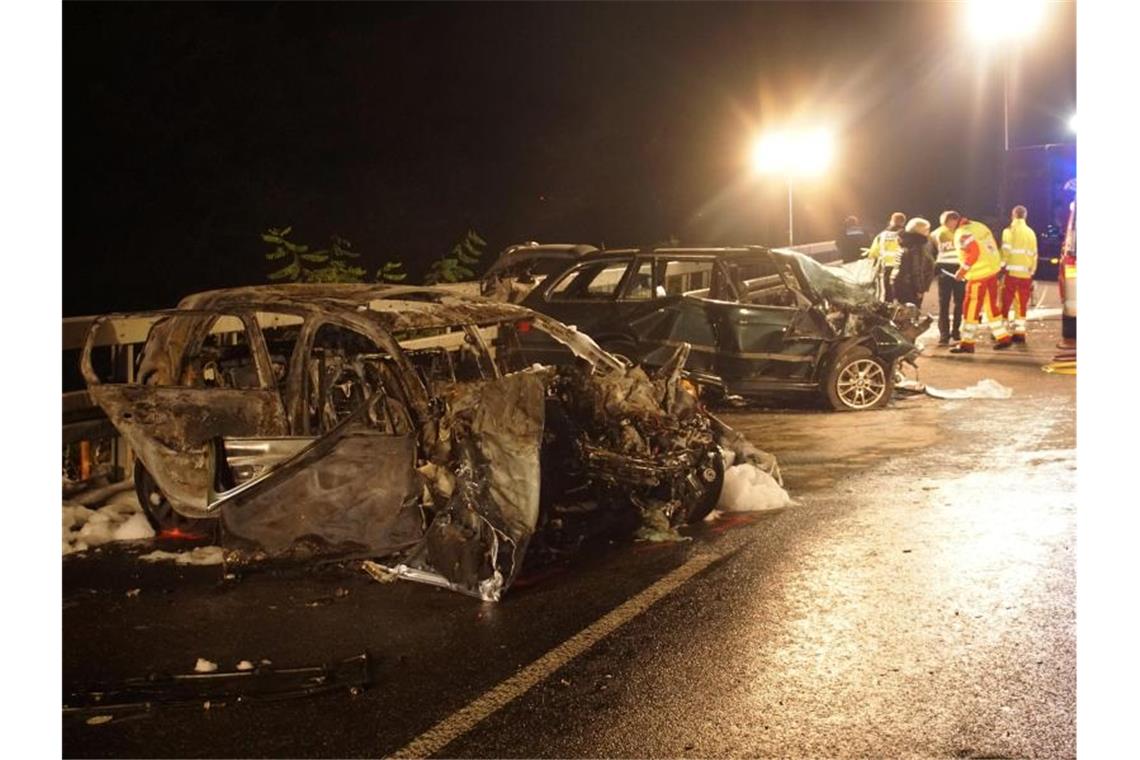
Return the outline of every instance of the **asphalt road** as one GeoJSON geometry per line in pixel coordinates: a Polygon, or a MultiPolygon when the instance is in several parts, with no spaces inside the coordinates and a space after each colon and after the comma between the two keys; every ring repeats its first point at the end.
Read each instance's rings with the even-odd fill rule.
{"type": "Polygon", "coordinates": [[[811,410],[738,410],[724,418],[778,458],[797,505],[775,513],[735,516],[696,527],[687,543],[605,545],[511,590],[497,606],[408,582],[381,584],[348,567],[285,573],[255,572],[227,581],[219,568],[144,567],[134,559],[139,546],[64,561],[64,692],[154,672],[189,672],[202,656],[229,670],[240,660],[270,659],[278,667],[317,664],[368,652],[373,683],[356,696],[343,691],[286,701],[160,708],[90,726],[83,716],[63,716],[64,756],[377,756],[408,752],[462,757],[703,756],[864,757],[1070,757],[1075,755],[1075,377],[1042,373],[1060,329],[1055,320],[1031,324],[1030,344],[999,355],[982,346],[974,357],[951,357],[938,348],[921,363],[923,381],[956,389],[988,377],[1014,389],[1012,399],[946,401],[923,396],[900,400],[879,413],[832,414],[811,410]]]}

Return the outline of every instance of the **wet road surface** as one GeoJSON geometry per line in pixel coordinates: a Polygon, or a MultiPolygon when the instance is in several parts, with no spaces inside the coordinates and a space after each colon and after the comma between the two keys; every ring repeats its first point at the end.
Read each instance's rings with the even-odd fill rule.
{"type": "Polygon", "coordinates": [[[202,656],[229,670],[240,660],[270,659],[278,667],[312,665],[369,652],[373,685],[356,696],[341,692],[283,702],[161,708],[94,726],[72,716],[63,717],[64,756],[383,756],[403,751],[451,756],[771,756],[1070,757],[1075,755],[1075,378],[1042,373],[1060,328],[1056,320],[1031,324],[1030,345],[999,355],[982,345],[974,357],[952,357],[937,348],[920,364],[924,382],[959,389],[987,376],[1015,389],[1011,400],[904,399],[877,413],[831,414],[810,410],[735,410],[722,416],[780,459],[787,488],[800,503],[781,512],[734,516],[696,527],[684,544],[607,545],[512,589],[498,606],[411,583],[380,584],[347,567],[288,573],[255,572],[227,581],[219,568],[140,566],[137,546],[64,561],[64,690],[154,672],[189,672],[202,656]]]}

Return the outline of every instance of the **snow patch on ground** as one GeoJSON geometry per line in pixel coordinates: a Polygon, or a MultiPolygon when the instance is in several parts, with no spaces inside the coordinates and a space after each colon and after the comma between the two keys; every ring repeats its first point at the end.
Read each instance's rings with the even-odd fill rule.
{"type": "Polygon", "coordinates": [[[198,657],[193,671],[200,673],[208,673],[217,671],[218,667],[217,663],[211,661],[204,658],[198,657]]]}
{"type": "Polygon", "coordinates": [[[113,496],[106,505],[96,510],[64,502],[62,509],[62,551],[64,555],[82,551],[116,541],[129,541],[153,538],[155,534],[140,507],[136,496],[131,490],[113,496]]]}
{"type": "Polygon", "coordinates": [[[926,393],[936,398],[947,399],[965,399],[969,398],[984,399],[1009,399],[1013,394],[1013,390],[994,380],[985,378],[974,385],[964,389],[940,389],[927,386],[926,393]]]}
{"type": "Polygon", "coordinates": [[[158,550],[139,556],[140,560],[151,562],[172,561],[179,565],[196,565],[203,566],[223,564],[223,549],[219,546],[202,546],[183,552],[173,552],[158,550]]]}
{"type": "Polygon", "coordinates": [[[723,512],[742,511],[762,511],[782,508],[792,505],[793,501],[787,492],[772,476],[756,465],[747,463],[727,467],[723,485],[716,509],[723,512]]]}

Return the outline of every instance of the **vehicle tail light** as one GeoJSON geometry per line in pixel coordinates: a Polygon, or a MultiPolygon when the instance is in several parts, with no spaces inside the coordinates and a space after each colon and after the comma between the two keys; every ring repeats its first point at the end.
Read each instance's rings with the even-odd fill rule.
{"type": "Polygon", "coordinates": [[[517,322],[516,321],[515,326],[516,330],[520,333],[527,333],[531,331],[532,327],[532,323],[527,320],[521,320],[517,322]]]}

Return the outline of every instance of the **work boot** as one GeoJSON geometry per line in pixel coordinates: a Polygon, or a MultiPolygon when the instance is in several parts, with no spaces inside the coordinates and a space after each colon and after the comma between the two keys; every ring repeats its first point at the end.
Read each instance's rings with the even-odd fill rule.
{"type": "Polygon", "coordinates": [[[994,350],[1001,350],[1008,349],[1012,344],[1011,337],[1007,336],[1003,338],[995,341],[994,350]]]}
{"type": "Polygon", "coordinates": [[[1026,342],[1026,336],[1023,334],[1014,334],[1012,337],[1012,343],[1025,344],[1026,342]]]}
{"type": "Polygon", "coordinates": [[[948,353],[955,354],[975,354],[975,348],[973,344],[969,344],[960,342],[950,349],[948,353]]]}

